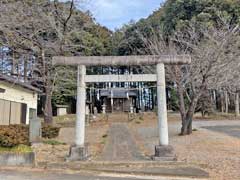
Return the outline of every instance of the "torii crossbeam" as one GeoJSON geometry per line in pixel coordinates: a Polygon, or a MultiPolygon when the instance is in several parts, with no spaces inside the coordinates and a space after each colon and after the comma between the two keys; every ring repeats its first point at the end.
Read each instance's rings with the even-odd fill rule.
{"type": "Polygon", "coordinates": [[[87,151],[85,145],[85,114],[86,92],[86,83],[93,82],[122,82],[124,81],[133,82],[150,81],[157,81],[157,91],[158,113],[158,121],[159,143],[155,148],[155,154],[154,159],[159,160],[171,160],[174,158],[171,146],[169,146],[168,128],[167,115],[166,96],[165,75],[165,64],[172,65],[176,65],[191,64],[191,57],[188,55],[151,55],[149,56],[91,56],[69,57],[65,57],[61,56],[57,57],[53,57],[53,65],[61,65],[78,66],[77,95],[77,102],[76,133],[75,146],[71,147],[70,152],[69,160],[83,160],[87,159],[87,151]],[[156,65],[156,75],[128,75],[131,77],[127,79],[126,75],[118,76],[111,75],[111,76],[98,75],[98,79],[96,76],[86,76],[86,67],[93,66],[138,66],[147,65],[156,65]]]}

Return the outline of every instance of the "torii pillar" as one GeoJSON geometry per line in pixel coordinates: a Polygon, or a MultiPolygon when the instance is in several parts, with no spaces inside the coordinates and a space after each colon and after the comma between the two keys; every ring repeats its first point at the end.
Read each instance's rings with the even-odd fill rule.
{"type": "Polygon", "coordinates": [[[85,109],[86,103],[86,85],[85,81],[86,71],[86,66],[84,65],[78,65],[77,78],[77,95],[76,112],[76,116],[75,135],[75,143],[70,149],[69,157],[67,157],[67,160],[71,161],[74,160],[74,161],[79,160],[86,160],[88,156],[88,148],[86,144],[85,143],[85,131],[86,107],[85,109]]]}
{"type": "Polygon", "coordinates": [[[159,141],[159,145],[155,146],[155,155],[151,157],[153,160],[166,161],[171,161],[176,159],[175,155],[174,155],[172,146],[169,145],[168,123],[167,118],[167,109],[166,94],[165,71],[165,67],[163,63],[160,63],[156,65],[157,79],[157,105],[158,111],[157,109],[158,119],[158,125],[159,141]]]}
{"type": "MultiPolygon", "coordinates": [[[[146,76],[132,75],[131,83],[132,82],[150,81],[149,80],[157,82],[158,115],[158,121],[159,143],[155,148],[155,155],[151,158],[154,160],[174,160],[173,148],[169,145],[168,128],[167,115],[166,96],[165,73],[165,69],[164,64],[176,65],[187,64],[191,64],[191,57],[187,55],[181,55],[175,56],[167,55],[165,56],[99,56],[94,56],[72,57],[53,57],[53,65],[72,65],[78,66],[78,74],[77,97],[77,105],[76,132],[75,145],[71,147],[69,157],[66,159],[71,160],[86,160],[88,151],[85,142],[85,114],[86,92],[86,82],[95,82],[99,78],[104,80],[103,82],[113,82],[109,79],[109,75],[105,76],[86,76],[86,66],[120,66],[129,65],[127,66],[135,65],[139,66],[144,65],[156,65],[157,76],[151,75],[146,77],[146,76]]],[[[120,79],[128,81],[128,79],[123,75],[120,79]]],[[[116,78],[114,75],[110,77],[113,79],[118,79],[119,77],[116,78]]]]}

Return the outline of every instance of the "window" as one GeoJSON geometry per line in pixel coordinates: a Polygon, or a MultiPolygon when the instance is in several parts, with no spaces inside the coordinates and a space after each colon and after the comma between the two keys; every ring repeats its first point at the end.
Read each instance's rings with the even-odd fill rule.
{"type": "Polygon", "coordinates": [[[5,93],[6,90],[1,88],[0,89],[0,93],[5,93]]]}

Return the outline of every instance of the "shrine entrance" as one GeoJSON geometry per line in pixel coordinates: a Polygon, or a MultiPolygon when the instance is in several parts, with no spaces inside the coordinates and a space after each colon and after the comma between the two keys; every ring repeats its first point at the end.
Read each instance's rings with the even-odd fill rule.
{"type": "MultiPolygon", "coordinates": [[[[85,144],[85,122],[86,100],[86,83],[105,82],[157,82],[157,103],[158,124],[159,140],[159,144],[155,146],[155,154],[153,157],[154,160],[173,160],[174,158],[173,150],[171,146],[169,146],[168,127],[167,116],[166,95],[165,74],[165,64],[172,65],[176,65],[189,64],[191,61],[191,57],[187,55],[181,55],[173,56],[169,55],[161,56],[154,55],[152,56],[94,56],[72,57],[53,57],[53,65],[65,65],[78,66],[77,95],[77,103],[76,107],[77,111],[76,124],[76,132],[75,145],[71,147],[70,151],[69,160],[86,160],[88,156],[87,153],[87,148],[85,144]],[[86,75],[86,67],[95,66],[142,66],[144,65],[149,65],[156,66],[156,74],[140,74],[118,75],[86,75]]],[[[112,107],[111,105],[112,111],[116,110],[120,110],[120,108],[124,108],[124,103],[123,99],[119,98],[119,100],[115,101],[115,108],[114,105],[114,96],[112,91],[110,96],[112,107]]]]}
{"type": "Polygon", "coordinates": [[[133,90],[129,90],[125,88],[111,88],[107,89],[100,89],[100,99],[102,102],[102,113],[116,113],[127,112],[131,112],[131,108],[134,109],[136,109],[136,102],[137,92],[133,90]]]}

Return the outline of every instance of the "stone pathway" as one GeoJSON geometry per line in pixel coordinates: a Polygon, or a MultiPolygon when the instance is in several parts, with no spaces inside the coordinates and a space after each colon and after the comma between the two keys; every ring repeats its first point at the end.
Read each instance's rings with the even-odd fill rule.
{"type": "Polygon", "coordinates": [[[126,122],[128,122],[128,114],[126,113],[112,113],[108,114],[108,116],[109,122],[116,123],[116,122],[120,123],[121,121],[121,123],[126,122]]]}
{"type": "Polygon", "coordinates": [[[141,154],[137,146],[135,141],[132,136],[126,124],[124,123],[112,123],[109,129],[108,134],[108,138],[103,152],[99,160],[108,161],[131,161],[144,160],[144,156],[142,155],[141,154]]]}

